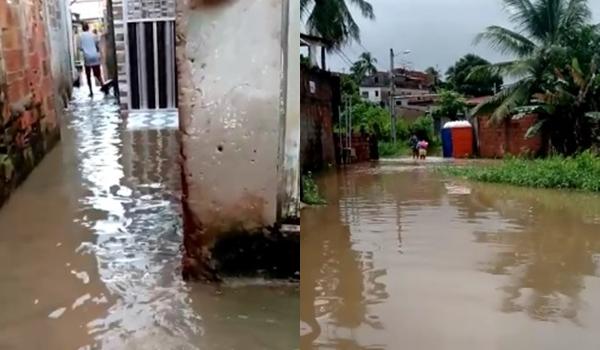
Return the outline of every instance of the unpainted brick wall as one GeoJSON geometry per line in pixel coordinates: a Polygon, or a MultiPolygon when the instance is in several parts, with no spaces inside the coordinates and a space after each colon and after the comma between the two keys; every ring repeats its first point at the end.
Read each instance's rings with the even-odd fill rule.
{"type": "Polygon", "coordinates": [[[57,118],[56,91],[51,72],[50,53],[47,26],[44,17],[45,13],[42,0],[28,0],[17,2],[0,1],[0,206],[19,182],[23,180],[58,138],[59,131],[57,118]]]}
{"type": "Polygon", "coordinates": [[[301,142],[300,161],[302,171],[317,170],[336,162],[333,135],[333,123],[338,114],[337,110],[339,105],[339,78],[328,72],[302,67],[301,72],[301,142]],[[311,92],[311,81],[315,90],[311,92]]]}
{"type": "MultiPolygon", "coordinates": [[[[374,142],[368,134],[358,133],[352,134],[351,143],[351,147],[354,151],[355,158],[352,159],[352,161],[357,163],[362,162],[366,162],[371,160],[375,160],[371,151],[371,142],[374,142]]],[[[335,144],[336,154],[340,157],[341,152],[340,147],[340,143],[339,134],[335,134],[334,141],[335,139],[335,144]]],[[[344,138],[343,143],[347,142],[344,138]]]]}
{"type": "Polygon", "coordinates": [[[536,136],[531,138],[525,138],[527,131],[537,120],[537,116],[533,115],[529,115],[522,118],[516,119],[508,119],[500,123],[493,123],[486,117],[479,117],[478,121],[479,151],[480,156],[486,158],[500,158],[506,155],[537,155],[542,149],[542,140],[540,136],[536,136]]]}

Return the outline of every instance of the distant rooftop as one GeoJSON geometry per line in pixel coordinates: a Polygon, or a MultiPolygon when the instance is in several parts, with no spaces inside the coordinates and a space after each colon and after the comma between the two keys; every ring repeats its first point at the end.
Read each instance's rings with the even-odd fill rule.
{"type": "MultiPolygon", "coordinates": [[[[430,89],[433,84],[430,77],[425,72],[413,71],[400,68],[394,70],[394,74],[395,84],[397,88],[422,89],[430,89]]],[[[389,72],[378,72],[364,78],[361,83],[360,87],[388,87],[390,84],[389,72]]]]}

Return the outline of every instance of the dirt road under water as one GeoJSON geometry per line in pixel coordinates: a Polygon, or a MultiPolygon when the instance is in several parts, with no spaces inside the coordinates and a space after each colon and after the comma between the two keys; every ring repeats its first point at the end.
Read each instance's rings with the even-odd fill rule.
{"type": "Polygon", "coordinates": [[[457,349],[600,349],[600,196],[554,191],[544,191],[485,184],[464,183],[440,178],[427,166],[415,166],[412,161],[382,163],[372,166],[359,166],[323,175],[317,180],[328,201],[328,206],[304,209],[301,214],[301,349],[457,349]]]}
{"type": "Polygon", "coordinates": [[[181,250],[180,177],[178,164],[177,116],[173,114],[132,115],[123,123],[114,100],[98,97],[92,102],[80,91],[69,112],[63,119],[62,141],[43,161],[0,211],[0,349],[58,349],[293,349],[298,347],[298,288],[293,285],[281,285],[253,280],[231,280],[220,289],[199,284],[186,284],[180,277],[181,250]]]}

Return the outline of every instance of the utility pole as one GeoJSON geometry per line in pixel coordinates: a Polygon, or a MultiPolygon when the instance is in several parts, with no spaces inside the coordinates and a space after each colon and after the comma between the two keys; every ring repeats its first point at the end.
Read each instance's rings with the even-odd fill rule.
{"type": "Polygon", "coordinates": [[[389,101],[391,129],[392,137],[394,145],[396,144],[396,128],[394,108],[395,85],[394,76],[394,52],[392,48],[390,50],[390,73],[389,71],[390,79],[390,97],[389,101]]]}

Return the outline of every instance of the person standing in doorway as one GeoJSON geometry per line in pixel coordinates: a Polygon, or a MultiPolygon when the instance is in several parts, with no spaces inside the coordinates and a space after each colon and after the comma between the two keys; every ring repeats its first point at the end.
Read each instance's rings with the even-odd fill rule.
{"type": "Polygon", "coordinates": [[[91,72],[92,72],[102,87],[104,85],[101,73],[101,57],[98,37],[91,32],[88,24],[84,22],[82,26],[83,31],[79,38],[79,48],[83,55],[84,60],[85,72],[90,92],[90,97],[93,97],[92,82],[91,72]]]}

